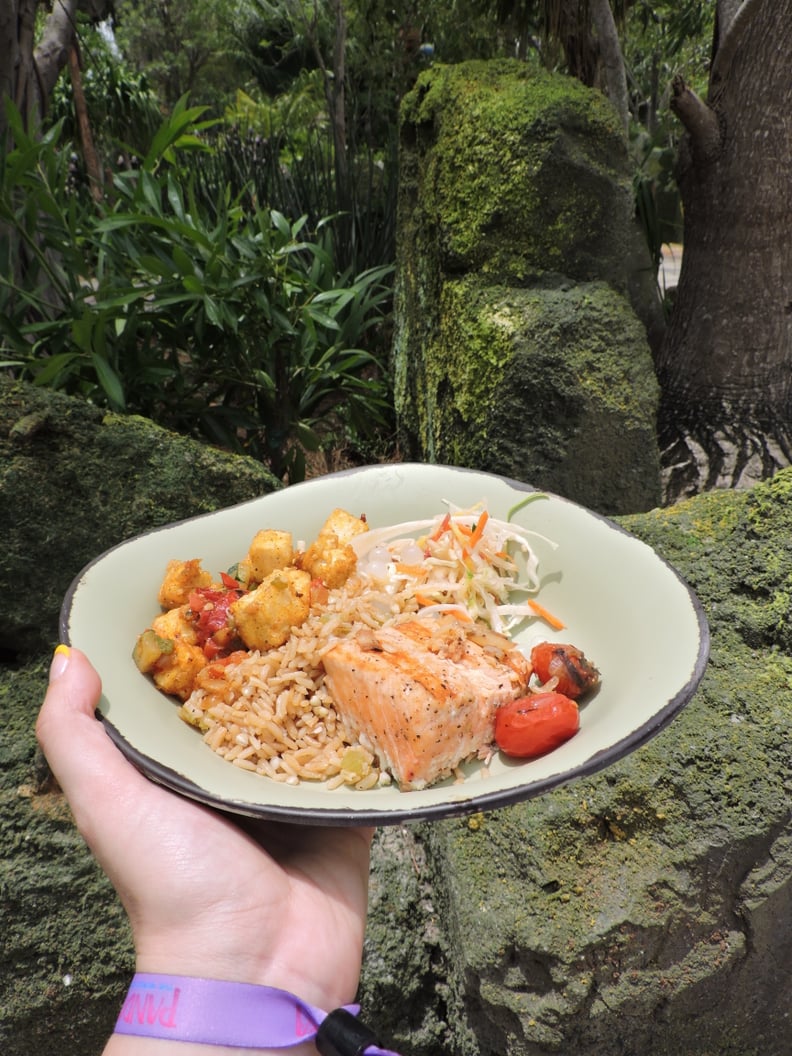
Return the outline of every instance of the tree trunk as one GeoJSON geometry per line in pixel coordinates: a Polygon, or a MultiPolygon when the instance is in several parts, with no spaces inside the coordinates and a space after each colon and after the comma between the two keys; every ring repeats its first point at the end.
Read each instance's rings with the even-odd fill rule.
{"type": "Polygon", "coordinates": [[[12,0],[7,4],[3,4],[0,13],[0,102],[4,103],[0,111],[0,130],[5,137],[6,124],[4,102],[7,97],[13,101],[25,119],[29,120],[36,107],[37,92],[33,54],[36,11],[39,0],[12,0]]]}
{"type": "Polygon", "coordinates": [[[75,39],[77,11],[83,11],[96,23],[109,16],[113,0],[53,0],[38,42],[35,38],[37,13],[41,0],[0,0],[0,146],[6,133],[5,100],[10,97],[22,115],[27,128],[34,129],[46,111],[51,93],[68,59],[70,49],[75,39]]]}
{"type": "Polygon", "coordinates": [[[37,73],[39,93],[39,104],[41,115],[45,111],[53,88],[68,60],[69,51],[75,37],[75,23],[79,0],[53,0],[52,9],[48,16],[40,39],[34,54],[34,61],[37,73]]]}
{"type": "Polygon", "coordinates": [[[792,49],[792,0],[748,0],[720,5],[707,105],[679,80],[675,82],[672,106],[687,130],[679,153],[678,180],[685,216],[683,265],[669,326],[656,366],[663,391],[659,424],[667,502],[711,488],[748,486],[792,462],[792,222],[789,201],[792,142],[789,127],[792,97],[789,58],[792,49]]]}
{"type": "Polygon", "coordinates": [[[629,101],[625,66],[610,0],[589,0],[592,22],[599,44],[604,92],[617,109],[626,134],[629,127],[629,101]]]}
{"type": "Polygon", "coordinates": [[[345,87],[346,77],[345,57],[347,34],[347,23],[343,0],[334,0],[333,4],[335,27],[333,58],[333,74],[329,99],[330,114],[333,131],[336,181],[336,193],[339,210],[346,213],[350,207],[349,182],[347,150],[346,109],[345,87]]]}
{"type": "Polygon", "coordinates": [[[70,74],[76,119],[84,162],[92,197],[98,204],[103,198],[103,186],[102,171],[94,141],[83,86],[79,51],[75,44],[69,50],[69,60],[70,74]]]}

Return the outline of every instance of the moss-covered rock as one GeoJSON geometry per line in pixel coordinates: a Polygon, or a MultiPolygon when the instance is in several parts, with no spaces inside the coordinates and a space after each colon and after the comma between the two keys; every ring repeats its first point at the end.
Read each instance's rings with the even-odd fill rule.
{"type": "Polygon", "coordinates": [[[658,389],[642,327],[623,296],[602,281],[547,288],[519,288],[489,285],[476,276],[446,282],[441,297],[442,324],[420,361],[413,363],[413,383],[422,396],[415,409],[418,434],[430,461],[496,472],[575,499],[587,506],[608,514],[660,505],[659,462],[655,440],[655,417],[658,389]]]}
{"type": "Polygon", "coordinates": [[[46,686],[50,652],[21,664],[0,664],[0,847],[0,925],[3,937],[0,949],[0,1051],[9,1056],[30,1056],[51,1051],[70,1056],[99,1056],[119,1011],[119,1000],[135,966],[127,919],[110,884],[92,859],[75,828],[66,802],[50,781],[36,747],[33,723],[46,686]]]}
{"type": "Polygon", "coordinates": [[[3,601],[0,625],[0,868],[0,929],[0,1050],[7,1056],[29,1056],[53,1049],[61,1056],[99,1054],[114,1021],[133,963],[127,921],[111,887],[86,850],[60,794],[52,787],[35,743],[33,724],[46,684],[50,653],[57,640],[59,606],[69,585],[84,565],[108,548],[143,531],[270,492],[281,485],[260,463],[226,454],[167,432],[144,419],[106,414],[80,400],[0,379],[0,591],[3,601]]]}
{"type": "Polygon", "coordinates": [[[48,646],[56,634],[59,606],[71,580],[86,563],[108,548],[136,534],[184,518],[249,499],[280,487],[280,482],[259,463],[229,455],[167,432],[144,419],[105,413],[83,401],[71,399],[49,391],[0,379],[0,580],[1,596],[15,598],[0,627],[0,649],[11,655],[48,646]]]}
{"type": "Polygon", "coordinates": [[[401,110],[402,139],[411,157],[404,162],[408,178],[401,188],[403,206],[399,236],[411,242],[421,227],[436,245],[438,266],[446,273],[481,271],[496,282],[515,280],[520,283],[546,272],[560,273],[578,282],[604,277],[624,287],[624,259],[631,241],[631,189],[625,140],[616,113],[602,93],[589,91],[577,80],[554,75],[535,65],[509,60],[465,62],[456,66],[437,66],[421,75],[401,110]]]}
{"type": "MultiPolygon", "coordinates": [[[[696,589],[712,628],[711,662],[696,697],[663,734],[608,770],[519,806],[462,819],[383,830],[374,846],[369,922],[361,994],[365,1016],[392,1046],[413,1056],[601,1056],[792,1056],[788,1019],[792,996],[788,959],[792,944],[792,633],[792,474],[791,469],[749,492],[708,494],[672,508],[620,519],[676,566],[696,589]]],[[[37,459],[28,451],[28,472],[35,485],[24,498],[31,539],[7,566],[3,612],[8,627],[39,626],[39,639],[16,637],[0,668],[0,906],[0,1050],[7,1056],[35,1056],[50,1049],[62,1056],[98,1056],[117,1013],[133,964],[127,921],[110,886],[92,861],[36,751],[33,727],[45,686],[59,598],[45,589],[37,593],[40,619],[32,618],[32,601],[8,586],[30,566],[46,569],[52,545],[39,523],[64,497],[63,475],[75,456],[86,481],[136,481],[129,452],[154,449],[174,480],[189,479],[189,491],[163,495],[158,473],[116,491],[112,522],[119,533],[154,527],[165,516],[181,517],[250,495],[267,482],[245,459],[225,458],[156,429],[140,447],[138,420],[107,420],[72,400],[54,400],[59,426],[37,459]],[[108,456],[107,428],[117,440],[108,456]]],[[[92,550],[85,525],[91,492],[76,489],[69,522],[60,521],[58,574],[66,585],[87,559],[116,539],[100,537],[92,550]]],[[[41,429],[39,391],[13,386],[5,390],[23,436],[7,443],[32,443],[41,429]]]]}
{"type": "MultiPolygon", "coordinates": [[[[787,471],[751,492],[705,494],[674,508],[622,519],[622,523],[676,565],[696,590],[712,627],[711,661],[696,697],[661,735],[603,773],[510,809],[414,828],[416,883],[432,893],[431,906],[416,912],[414,928],[424,942],[434,932],[435,997],[425,1012],[429,1024],[446,1021],[443,1048],[411,1044],[421,1033],[403,1029],[404,1012],[378,1003],[381,986],[377,971],[366,976],[367,998],[404,1050],[420,1056],[440,1051],[462,1056],[552,1056],[622,1056],[626,1053],[678,1056],[790,1056],[792,1046],[788,1025],[792,986],[787,966],[792,943],[792,666],[789,620],[792,568],[792,472],[787,471]]],[[[389,925],[387,912],[375,907],[368,940],[373,947],[389,925]]],[[[409,1008],[409,1022],[420,1024],[418,1009],[409,1008]]]]}
{"type": "Polygon", "coordinates": [[[418,459],[500,471],[560,493],[606,513],[626,513],[655,506],[660,500],[660,476],[655,427],[658,393],[646,331],[631,302],[638,255],[626,144],[617,116],[602,94],[525,63],[501,61],[435,67],[422,75],[402,105],[398,259],[393,363],[395,399],[406,447],[418,459]]]}

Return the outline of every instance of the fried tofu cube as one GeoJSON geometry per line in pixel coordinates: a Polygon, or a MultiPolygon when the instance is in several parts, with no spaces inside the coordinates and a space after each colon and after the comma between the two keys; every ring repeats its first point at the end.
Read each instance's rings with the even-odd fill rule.
{"type": "Polygon", "coordinates": [[[357,561],[355,553],[348,544],[338,547],[319,548],[319,541],[309,547],[302,559],[302,567],[308,571],[313,579],[321,580],[324,585],[331,590],[343,585],[355,569],[357,561]]]}
{"type": "Polygon", "coordinates": [[[319,538],[324,537],[334,536],[336,540],[336,545],[342,546],[361,533],[368,531],[368,526],[365,520],[354,516],[341,508],[336,508],[328,517],[319,533],[319,538]]]}
{"type": "Polygon", "coordinates": [[[191,618],[189,605],[185,603],[159,615],[152,622],[151,628],[160,638],[173,640],[180,639],[192,644],[197,642],[196,626],[191,618]]]}
{"type": "Polygon", "coordinates": [[[293,628],[302,624],[309,614],[310,602],[311,575],[306,571],[294,567],[276,570],[269,574],[255,590],[244,595],[230,607],[230,611],[235,623],[238,635],[249,649],[265,650],[282,645],[289,637],[293,628]]]}
{"type": "Polygon", "coordinates": [[[162,692],[186,700],[193,690],[196,677],[208,661],[198,642],[194,625],[189,616],[189,606],[185,604],[163,613],[154,620],[151,627],[139,635],[132,657],[142,673],[150,674],[155,684],[162,692]]]}
{"type": "Polygon", "coordinates": [[[165,575],[160,587],[158,599],[161,606],[166,609],[171,609],[186,603],[191,592],[200,587],[210,587],[212,580],[211,573],[202,569],[200,559],[192,559],[186,561],[172,560],[168,562],[165,575]]]}
{"type": "Polygon", "coordinates": [[[294,556],[292,537],[291,532],[272,529],[263,529],[256,534],[251,544],[247,555],[238,565],[238,578],[248,586],[259,584],[273,571],[291,566],[294,556]]]}
{"type": "Polygon", "coordinates": [[[158,690],[186,701],[192,693],[198,673],[208,664],[206,657],[201,647],[178,638],[173,644],[173,651],[166,655],[151,674],[158,690]]]}
{"type": "Polygon", "coordinates": [[[327,519],[314,542],[307,549],[301,559],[301,566],[311,574],[312,578],[321,580],[329,589],[334,589],[343,585],[356,568],[356,554],[348,542],[355,536],[368,530],[366,522],[337,507],[327,519]]]}

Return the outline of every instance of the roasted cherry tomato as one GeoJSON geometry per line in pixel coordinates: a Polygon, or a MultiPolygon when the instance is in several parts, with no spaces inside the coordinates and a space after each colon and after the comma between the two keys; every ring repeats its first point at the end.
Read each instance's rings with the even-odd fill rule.
{"type": "Polygon", "coordinates": [[[575,700],[598,685],[600,678],[598,669],[586,658],[581,650],[571,645],[543,642],[533,648],[530,657],[533,670],[540,682],[544,684],[553,679],[557,680],[553,688],[559,693],[575,700]]]}
{"type": "Polygon", "coordinates": [[[507,755],[519,758],[535,758],[553,750],[572,737],[579,730],[579,713],[577,703],[568,697],[556,692],[537,692],[503,705],[496,711],[495,726],[495,740],[498,748],[507,755]]]}

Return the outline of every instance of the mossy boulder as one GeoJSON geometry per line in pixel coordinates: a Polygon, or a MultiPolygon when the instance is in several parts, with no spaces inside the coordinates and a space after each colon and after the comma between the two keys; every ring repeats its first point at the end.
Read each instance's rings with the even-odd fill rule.
{"type": "Polygon", "coordinates": [[[468,466],[527,481],[609,514],[631,509],[647,509],[659,504],[659,468],[655,438],[655,414],[658,392],[641,324],[612,287],[600,281],[545,288],[494,286],[470,276],[445,282],[440,299],[443,323],[417,363],[413,361],[413,384],[422,397],[414,407],[417,426],[429,462],[468,466]]]}
{"type": "Polygon", "coordinates": [[[658,505],[661,493],[655,422],[659,395],[645,325],[650,314],[638,316],[632,302],[638,249],[626,142],[616,114],[603,95],[572,80],[517,61],[475,62],[426,70],[402,104],[399,218],[393,363],[395,399],[406,447],[416,458],[505,472],[609,513],[625,513],[658,505]],[[588,423],[602,418],[602,442],[587,435],[588,423]],[[501,451],[509,428],[515,434],[501,451]]]}
{"type": "Polygon", "coordinates": [[[99,1053],[118,1012],[118,1001],[133,965],[127,920],[108,882],[87,853],[61,796],[52,786],[34,741],[33,723],[46,684],[50,653],[57,641],[59,607],[72,580],[87,563],[107,549],[139,533],[273,491],[281,483],[256,461],[232,456],[165,431],[145,419],[104,413],[87,402],[0,378],[0,590],[3,617],[0,623],[0,810],[0,898],[3,941],[0,966],[0,1050],[7,1056],[29,1056],[51,1050],[61,1055],[99,1053]]]}
{"type": "Polygon", "coordinates": [[[470,61],[454,66],[437,66],[421,75],[401,106],[401,142],[407,154],[402,163],[400,238],[434,244],[437,264],[444,273],[480,271],[497,281],[524,281],[550,271],[579,282],[602,277],[624,286],[624,259],[633,236],[630,222],[632,195],[625,140],[617,114],[602,93],[590,91],[575,79],[552,74],[538,66],[515,61],[470,61]]]}
{"type": "Polygon", "coordinates": [[[0,379],[0,540],[0,589],[4,598],[15,598],[0,627],[0,650],[10,655],[48,646],[56,634],[59,606],[73,576],[100,552],[140,532],[266,493],[282,485],[255,460],[237,458],[167,432],[145,419],[106,413],[87,403],[44,390],[0,379]]]}
{"type": "Polygon", "coordinates": [[[375,887],[364,998],[396,1045],[414,1056],[447,1053],[457,1056],[625,1056],[790,1056],[792,914],[792,693],[792,470],[751,491],[708,493],[672,508],[619,519],[683,573],[703,603],[712,634],[710,663],[696,696],[667,729],[648,744],[600,774],[509,809],[402,830],[402,898],[412,899],[413,928],[426,948],[423,971],[409,955],[414,946],[405,932],[404,969],[395,958],[383,966],[376,951],[389,941],[389,902],[375,887]]]}
{"type": "MultiPolygon", "coordinates": [[[[375,841],[368,932],[361,994],[365,1016],[392,1046],[412,1056],[624,1056],[792,1056],[788,1019],[792,996],[788,959],[792,943],[792,776],[789,732],[792,715],[792,469],[750,492],[705,494],[676,507],[619,519],[674,564],[697,590],[712,629],[711,661],[696,697],[664,733],[608,770],[521,805],[468,818],[382,830],[375,841]]],[[[54,590],[40,589],[33,602],[14,586],[57,576],[64,589],[88,558],[129,534],[259,493],[269,485],[260,468],[150,427],[148,444],[138,442],[144,422],[105,417],[78,402],[17,385],[0,388],[0,444],[41,445],[16,467],[36,483],[24,496],[29,545],[10,548],[4,568],[4,622],[12,628],[38,627],[37,636],[16,634],[0,665],[0,824],[3,945],[0,955],[0,1048],[6,1056],[35,1056],[50,1049],[62,1056],[98,1056],[117,1013],[133,966],[127,922],[111,887],[90,858],[35,748],[34,721],[45,687],[60,598],[54,590]],[[102,527],[90,545],[91,493],[77,479],[120,483],[103,508],[114,529],[102,527]],[[172,491],[164,493],[159,473],[136,475],[129,463],[153,452],[168,468],[172,491]],[[68,520],[52,521],[52,510],[65,502],[64,479],[74,482],[68,520]],[[51,398],[50,425],[31,430],[51,398]],[[52,567],[52,533],[59,534],[58,567],[52,567]],[[106,429],[117,439],[109,454],[106,429]]],[[[0,508],[19,511],[18,478],[0,477],[0,508]]]]}

